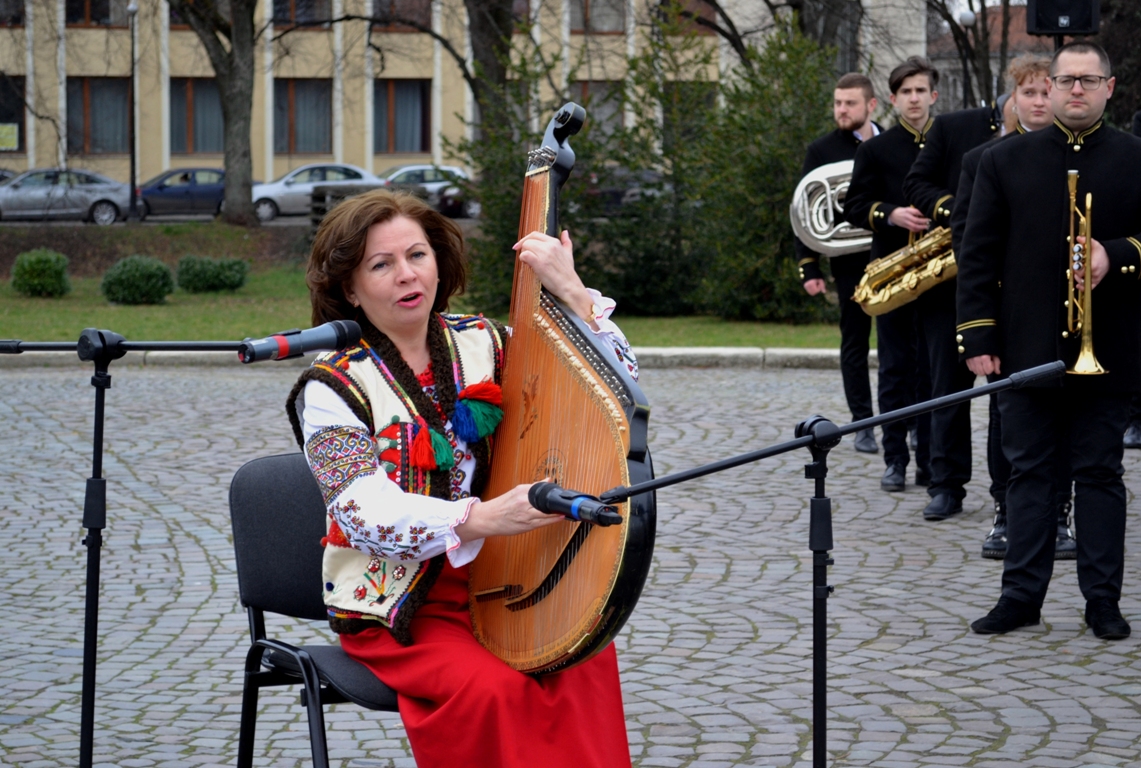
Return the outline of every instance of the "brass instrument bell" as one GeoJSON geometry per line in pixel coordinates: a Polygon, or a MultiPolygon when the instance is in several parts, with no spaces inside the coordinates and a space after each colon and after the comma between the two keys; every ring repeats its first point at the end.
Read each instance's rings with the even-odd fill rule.
{"type": "Polygon", "coordinates": [[[1095,375],[1107,373],[1094,354],[1092,336],[1093,331],[1092,312],[1092,246],[1091,232],[1092,194],[1086,193],[1084,213],[1077,205],[1077,189],[1079,172],[1071,169],[1068,173],[1068,186],[1070,219],[1068,243],[1069,249],[1066,276],[1068,285],[1067,318],[1068,336],[1080,331],[1081,343],[1079,356],[1067,373],[1079,375],[1095,375]],[[1076,294],[1074,275],[1078,270],[1082,271],[1083,289],[1079,298],[1076,294]],[[1078,243],[1079,236],[1084,242],[1078,243]]]}

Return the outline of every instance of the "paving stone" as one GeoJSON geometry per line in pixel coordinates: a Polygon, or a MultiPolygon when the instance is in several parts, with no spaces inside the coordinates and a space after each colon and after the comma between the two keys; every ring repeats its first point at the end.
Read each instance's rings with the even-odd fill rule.
{"type": "MultiPolygon", "coordinates": [[[[961,516],[934,525],[923,521],[924,489],[881,493],[882,456],[855,453],[848,439],[830,453],[827,489],[833,503],[835,593],[828,601],[828,753],[832,765],[919,768],[923,766],[1141,766],[1141,654],[1137,637],[1111,644],[1088,633],[1073,563],[1057,563],[1041,626],[991,638],[972,635],[967,625],[994,605],[1002,565],[978,557],[991,515],[985,457],[985,406],[973,410],[974,474],[961,516]]],[[[167,768],[208,768],[234,764],[247,623],[236,592],[227,503],[228,481],[251,458],[296,450],[281,406],[298,369],[118,365],[107,396],[105,475],[108,480],[108,521],[102,557],[95,765],[167,768]]],[[[631,748],[635,766],[808,768],[812,763],[812,555],[807,549],[810,483],[802,476],[807,454],[801,451],[659,491],[656,549],[645,592],[617,643],[631,748]]],[[[80,543],[84,483],[90,472],[92,389],[82,368],[0,369],[0,530],[6,544],[0,567],[0,762],[26,768],[75,764],[78,751],[85,551],[80,543]]],[[[838,371],[725,367],[645,369],[642,384],[652,403],[651,446],[658,475],[792,438],[795,421],[817,412],[843,423],[846,410],[838,371]]],[[[336,768],[415,768],[399,718],[340,704],[327,709],[330,755],[336,768]]],[[[295,690],[262,693],[255,764],[295,768],[310,765],[307,725],[295,690]]],[[[1141,618],[1141,534],[1131,508],[1122,612],[1136,624],[1141,618]]],[[[296,643],[330,638],[321,623],[270,618],[271,633],[296,643]]],[[[1140,487],[1141,451],[1126,451],[1126,484],[1131,506],[1140,487]]]]}

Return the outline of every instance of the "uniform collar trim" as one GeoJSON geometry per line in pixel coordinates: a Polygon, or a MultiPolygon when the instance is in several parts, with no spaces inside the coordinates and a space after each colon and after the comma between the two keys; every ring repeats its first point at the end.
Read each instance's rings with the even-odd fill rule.
{"type": "Polygon", "coordinates": [[[1076,134],[1055,117],[1054,121],[1054,125],[1060,129],[1066,138],[1067,143],[1078,145],[1083,144],[1086,139],[1102,127],[1104,121],[1100,119],[1090,127],[1076,134]]]}
{"type": "Polygon", "coordinates": [[[904,119],[900,119],[899,124],[909,133],[914,137],[915,143],[920,143],[925,141],[926,134],[930,129],[934,122],[934,118],[930,117],[921,131],[916,130],[913,126],[904,119]]]}

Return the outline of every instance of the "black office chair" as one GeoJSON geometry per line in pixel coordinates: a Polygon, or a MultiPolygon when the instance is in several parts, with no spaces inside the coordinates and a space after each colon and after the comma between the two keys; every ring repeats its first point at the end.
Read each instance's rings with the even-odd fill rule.
{"type": "Polygon", "coordinates": [[[266,637],[264,612],[304,619],[326,621],[326,609],[322,599],[322,548],[319,540],[326,534],[326,511],[320,491],[301,452],[255,459],[236,472],[230,488],[230,507],[240,598],[247,610],[253,642],[246,657],[237,767],[251,768],[260,687],[302,684],[301,705],[306,707],[314,766],[324,768],[329,766],[323,714],[323,705],[350,702],[378,711],[397,712],[397,696],[366,667],[349,658],[338,645],[310,645],[298,647],[266,637]]]}

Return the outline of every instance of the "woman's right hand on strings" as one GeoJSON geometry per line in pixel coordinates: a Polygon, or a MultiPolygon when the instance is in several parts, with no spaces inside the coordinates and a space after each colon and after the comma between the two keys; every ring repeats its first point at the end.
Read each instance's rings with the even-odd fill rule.
{"type": "Polygon", "coordinates": [[[468,541],[494,536],[505,536],[523,533],[564,520],[563,516],[546,514],[532,507],[528,499],[528,492],[533,484],[521,484],[501,496],[485,501],[476,501],[471,507],[466,521],[455,527],[455,533],[461,541],[468,541]]]}

